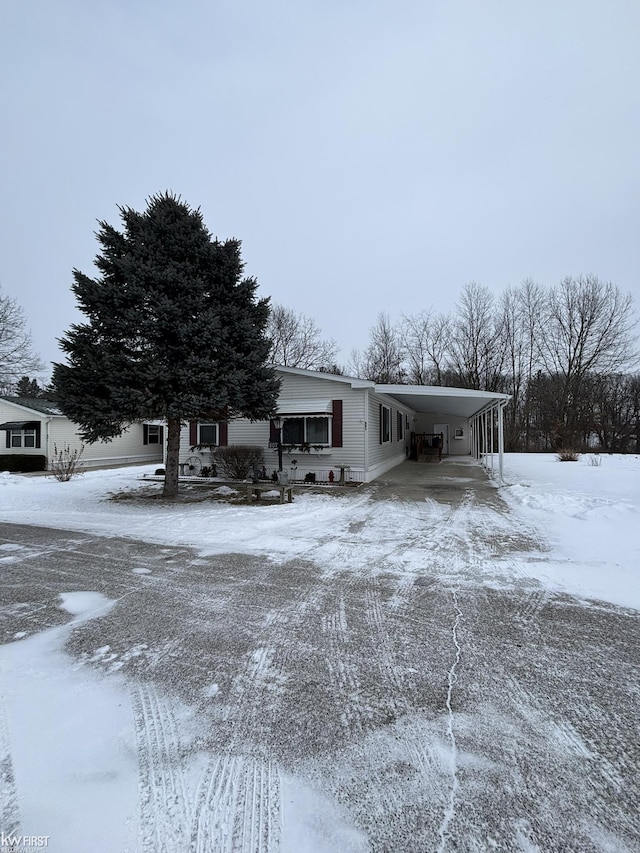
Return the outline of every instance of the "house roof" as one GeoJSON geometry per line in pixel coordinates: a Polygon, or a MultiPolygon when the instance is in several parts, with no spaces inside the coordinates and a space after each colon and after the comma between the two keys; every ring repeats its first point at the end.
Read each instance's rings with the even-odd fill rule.
{"type": "Polygon", "coordinates": [[[408,406],[416,412],[469,418],[492,405],[499,403],[505,404],[511,399],[510,395],[502,393],[441,386],[389,385],[375,384],[375,392],[387,395],[408,406]]]}
{"type": "Polygon", "coordinates": [[[349,384],[353,388],[364,388],[393,398],[399,403],[407,406],[417,413],[426,413],[456,417],[469,418],[490,406],[501,402],[505,404],[511,399],[510,395],[502,393],[450,387],[390,384],[377,384],[372,381],[342,375],[289,367],[275,366],[279,372],[349,384]]]}
{"type": "Polygon", "coordinates": [[[369,380],[360,379],[339,374],[330,373],[300,368],[295,368],[278,365],[275,365],[276,371],[278,372],[306,377],[315,378],[342,383],[348,384],[355,388],[369,388],[373,389],[375,383],[369,380]]]}
{"type": "Polygon", "coordinates": [[[1,399],[16,406],[46,415],[62,415],[62,413],[56,404],[43,398],[37,398],[10,396],[2,396],[1,399]]]}

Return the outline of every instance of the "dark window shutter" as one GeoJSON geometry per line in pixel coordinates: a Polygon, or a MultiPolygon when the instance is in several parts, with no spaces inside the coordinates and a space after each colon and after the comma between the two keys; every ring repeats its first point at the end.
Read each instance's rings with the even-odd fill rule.
{"type": "Polygon", "coordinates": [[[333,447],[343,447],[343,400],[332,400],[332,410],[333,414],[332,421],[332,428],[331,443],[333,447]]]}
{"type": "Polygon", "coordinates": [[[379,443],[382,444],[383,442],[383,408],[382,404],[379,404],[379,443]]]}
{"type": "Polygon", "coordinates": [[[218,438],[219,436],[218,445],[221,446],[228,446],[228,422],[220,422],[218,428],[218,438]]]}
{"type": "Polygon", "coordinates": [[[40,449],[41,445],[41,424],[37,422],[35,429],[35,447],[40,449]]]}
{"type": "Polygon", "coordinates": [[[149,443],[149,429],[148,424],[143,424],[143,445],[148,445],[149,443]]]}
{"type": "Polygon", "coordinates": [[[190,446],[194,446],[198,444],[198,425],[197,421],[191,421],[189,425],[189,438],[190,446]]]}
{"type": "Polygon", "coordinates": [[[270,420],[270,430],[269,443],[277,443],[278,439],[278,431],[276,428],[273,420],[270,420]]]}
{"type": "Polygon", "coordinates": [[[9,448],[11,447],[11,434],[10,430],[7,429],[5,432],[6,438],[6,447],[9,448]]]}
{"type": "Polygon", "coordinates": [[[402,419],[402,414],[399,410],[397,413],[397,441],[401,440],[402,436],[402,428],[403,424],[402,419]]]}

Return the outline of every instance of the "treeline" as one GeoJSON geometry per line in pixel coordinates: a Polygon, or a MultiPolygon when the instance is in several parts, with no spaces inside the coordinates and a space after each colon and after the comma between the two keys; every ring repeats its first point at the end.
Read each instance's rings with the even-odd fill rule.
{"type": "Polygon", "coordinates": [[[594,276],[568,277],[555,287],[543,287],[529,279],[495,297],[488,288],[472,282],[465,286],[453,312],[446,314],[428,310],[404,316],[395,324],[383,313],[369,334],[369,345],[363,353],[353,352],[346,372],[378,382],[452,386],[509,393],[513,398],[505,413],[505,445],[509,451],[598,448],[618,452],[640,452],[640,380],[633,300],[614,285],[594,276]]]}

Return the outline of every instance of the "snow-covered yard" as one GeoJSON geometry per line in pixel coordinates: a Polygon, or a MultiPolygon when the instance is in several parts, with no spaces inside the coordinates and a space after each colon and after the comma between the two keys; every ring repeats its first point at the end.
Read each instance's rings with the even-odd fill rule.
{"type": "Polygon", "coordinates": [[[552,455],[507,455],[502,502],[480,502],[469,479],[452,469],[452,500],[375,500],[375,485],[341,496],[302,492],[291,505],[252,506],[214,501],[166,503],[143,495],[160,488],[135,478],[145,470],[92,471],[64,485],[48,478],[0,475],[0,568],[3,572],[0,657],[5,701],[0,723],[4,834],[47,837],[49,851],[237,851],[640,850],[637,802],[638,620],[640,605],[640,457],[603,456],[601,465],[557,462],[552,455]]]}

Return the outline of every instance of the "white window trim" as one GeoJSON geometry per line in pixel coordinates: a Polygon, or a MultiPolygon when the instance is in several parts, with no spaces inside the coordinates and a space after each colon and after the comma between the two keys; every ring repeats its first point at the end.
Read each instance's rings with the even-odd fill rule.
{"type": "Polygon", "coordinates": [[[7,449],[15,449],[19,448],[34,449],[36,448],[37,437],[35,428],[26,428],[24,429],[14,429],[10,430],[10,447],[7,449]],[[32,439],[32,443],[28,444],[26,442],[27,437],[32,439]],[[17,438],[17,443],[14,443],[14,438],[17,438]]]}
{"type": "Polygon", "coordinates": [[[143,444],[150,445],[161,445],[163,442],[163,424],[158,424],[146,423],[143,427],[146,434],[146,442],[143,441],[143,444]]]}
{"type": "Polygon", "coordinates": [[[292,414],[283,415],[283,425],[282,429],[283,433],[282,441],[283,445],[291,444],[284,439],[284,421],[289,420],[299,419],[303,420],[303,441],[300,443],[296,442],[295,444],[308,444],[312,447],[318,447],[329,448],[333,445],[331,444],[332,428],[332,416],[328,414],[313,413],[313,414],[296,413],[292,414]],[[308,439],[307,428],[307,420],[310,418],[321,418],[327,421],[327,432],[328,442],[313,442],[308,439]]]}
{"type": "Polygon", "coordinates": [[[210,423],[202,423],[198,423],[198,445],[211,444],[217,446],[219,445],[219,440],[220,436],[219,429],[219,424],[211,422],[210,423]],[[215,439],[213,442],[209,441],[203,441],[201,431],[203,427],[213,427],[215,430],[215,439]]]}

